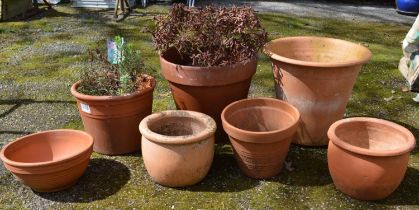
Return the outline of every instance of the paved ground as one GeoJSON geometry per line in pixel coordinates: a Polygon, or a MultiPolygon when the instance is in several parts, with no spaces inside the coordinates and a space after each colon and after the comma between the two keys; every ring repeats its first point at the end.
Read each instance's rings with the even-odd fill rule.
{"type": "Polygon", "coordinates": [[[196,5],[208,4],[210,2],[215,4],[234,5],[247,5],[252,7],[261,12],[275,12],[289,14],[306,17],[320,17],[339,18],[347,20],[360,21],[392,22],[406,24],[410,25],[414,23],[415,17],[398,14],[391,4],[373,3],[363,5],[359,3],[353,4],[346,3],[346,4],[341,3],[327,2],[315,0],[304,0],[282,1],[253,1],[231,0],[214,0],[212,1],[198,1],[196,5]]]}

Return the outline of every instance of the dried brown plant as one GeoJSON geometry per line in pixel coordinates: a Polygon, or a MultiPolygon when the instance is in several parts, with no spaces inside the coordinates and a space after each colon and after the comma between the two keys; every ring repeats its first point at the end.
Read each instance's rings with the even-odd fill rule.
{"type": "Polygon", "coordinates": [[[182,4],[174,4],[169,13],[169,14],[155,17],[155,28],[152,32],[154,47],[162,53],[174,46],[189,65],[198,66],[217,66],[228,65],[240,62],[256,57],[267,40],[267,33],[261,25],[259,20],[254,10],[249,7],[220,7],[210,6],[193,8],[189,8],[182,4]]]}

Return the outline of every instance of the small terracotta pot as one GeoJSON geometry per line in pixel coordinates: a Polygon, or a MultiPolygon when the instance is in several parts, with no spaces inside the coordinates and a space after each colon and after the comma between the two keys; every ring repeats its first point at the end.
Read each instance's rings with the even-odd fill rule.
{"type": "Polygon", "coordinates": [[[328,134],[330,141],[328,149],[328,162],[329,170],[335,185],[339,190],[352,197],[363,200],[377,200],[382,199],[388,196],[398,187],[402,180],[406,171],[409,157],[409,152],[415,147],[415,139],[412,133],[404,127],[388,121],[379,119],[362,117],[354,117],[341,120],[334,123],[329,129],[328,134]]]}
{"type": "Polygon", "coordinates": [[[224,107],[233,102],[242,99],[247,98],[252,76],[255,74],[257,65],[257,58],[252,59],[244,62],[225,66],[203,67],[190,66],[182,65],[183,62],[177,50],[172,48],[160,56],[160,62],[164,78],[169,81],[171,90],[177,109],[201,112],[210,116],[215,120],[219,128],[216,134],[217,138],[216,143],[223,143],[227,142],[227,136],[221,128],[221,122],[220,115],[224,107]]]}
{"type": "Polygon", "coordinates": [[[205,177],[209,170],[213,160],[214,152],[214,134],[216,130],[216,122],[210,117],[201,113],[190,111],[166,111],[158,113],[152,114],[141,121],[139,128],[142,134],[142,152],[144,163],[148,173],[155,182],[162,185],[172,187],[179,187],[192,185],[198,183],[205,177]]]}
{"type": "Polygon", "coordinates": [[[92,135],[94,139],[94,151],[106,155],[119,155],[134,152],[140,150],[141,142],[141,135],[138,129],[138,125],[144,117],[148,116],[152,111],[153,93],[156,82],[153,78],[152,87],[141,92],[136,92],[126,96],[92,96],[79,93],[77,90],[80,81],[74,84],[71,88],[71,92],[77,101],[77,106],[84,125],[85,131],[92,135]]]}
{"type": "Polygon", "coordinates": [[[277,175],[281,170],[293,137],[297,129],[300,115],[297,109],[288,103],[280,100],[269,98],[256,98],[252,99],[246,99],[235,102],[227,106],[223,111],[221,115],[224,129],[229,136],[237,162],[240,168],[247,176],[260,179],[267,178],[277,175]]]}
{"type": "Polygon", "coordinates": [[[320,37],[287,37],[273,40],[266,45],[264,49],[265,53],[271,58],[272,63],[277,97],[286,101],[297,107],[301,114],[302,121],[298,130],[294,143],[310,146],[320,146],[328,144],[327,134],[327,130],[332,123],[342,118],[350,95],[358,74],[363,64],[367,63],[370,59],[372,55],[370,51],[361,45],[342,40],[320,37]]]}
{"type": "Polygon", "coordinates": [[[70,187],[76,183],[78,179],[84,172],[92,155],[93,139],[90,135],[82,131],[61,129],[63,130],[54,130],[46,131],[25,136],[14,141],[4,146],[0,153],[0,157],[3,162],[5,167],[21,182],[36,191],[43,192],[50,192],[59,191],[70,187]]]}

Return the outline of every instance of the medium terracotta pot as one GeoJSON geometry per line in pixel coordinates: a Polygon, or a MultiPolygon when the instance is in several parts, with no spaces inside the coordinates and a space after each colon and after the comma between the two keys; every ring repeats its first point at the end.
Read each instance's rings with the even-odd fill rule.
{"type": "Polygon", "coordinates": [[[288,103],[277,99],[267,98],[256,98],[252,99],[246,99],[235,102],[227,106],[223,111],[221,115],[224,129],[229,136],[237,162],[240,168],[247,176],[255,178],[268,178],[277,175],[281,170],[293,137],[297,129],[300,115],[297,109],[288,103]]]}
{"type": "Polygon", "coordinates": [[[330,141],[328,149],[328,162],[329,170],[336,188],[352,197],[363,200],[377,200],[382,199],[388,196],[398,187],[402,180],[406,171],[409,157],[409,152],[415,147],[415,139],[412,133],[404,127],[388,121],[379,119],[362,117],[344,119],[336,122],[329,129],[328,134],[330,141]]]}
{"type": "Polygon", "coordinates": [[[332,123],[342,118],[354,84],[362,65],[369,61],[372,55],[370,51],[361,45],[337,39],[318,37],[289,37],[274,40],[268,43],[264,49],[265,53],[271,58],[275,82],[275,86],[277,98],[287,101],[296,107],[300,110],[302,120],[296,136],[293,142],[298,144],[312,146],[328,145],[327,130],[332,123]]]}
{"type": "Polygon", "coordinates": [[[190,111],[165,111],[150,115],[142,120],[139,127],[142,135],[142,152],[144,163],[148,173],[155,182],[162,185],[172,187],[179,187],[192,185],[198,183],[205,177],[209,170],[213,160],[214,152],[214,134],[216,130],[216,122],[210,117],[201,113],[190,111]]]}
{"type": "Polygon", "coordinates": [[[92,155],[93,139],[90,135],[82,131],[61,129],[62,130],[54,130],[46,131],[25,136],[14,141],[4,146],[0,153],[0,157],[3,162],[5,167],[21,182],[36,191],[43,192],[50,192],[59,191],[70,187],[76,183],[79,178],[84,172],[92,155]]]}
{"type": "Polygon", "coordinates": [[[74,84],[71,88],[71,92],[77,101],[77,106],[84,125],[85,131],[92,135],[94,139],[94,151],[106,155],[119,155],[134,152],[140,150],[141,142],[141,135],[138,129],[138,125],[144,117],[148,116],[152,111],[153,93],[156,83],[153,78],[152,87],[141,92],[136,92],[126,96],[92,96],[79,93],[77,90],[80,81],[74,84]]]}
{"type": "MultiPolygon", "coordinates": [[[[196,111],[210,115],[216,122],[218,127],[221,128],[221,122],[220,115],[224,107],[233,102],[242,99],[247,98],[252,76],[255,74],[257,65],[257,58],[252,59],[244,62],[226,66],[202,67],[190,66],[182,65],[183,62],[177,50],[172,48],[160,56],[160,62],[163,76],[169,81],[171,90],[177,109],[196,111]]],[[[218,129],[216,135],[216,143],[223,143],[227,142],[227,137],[222,129],[218,129]]]]}

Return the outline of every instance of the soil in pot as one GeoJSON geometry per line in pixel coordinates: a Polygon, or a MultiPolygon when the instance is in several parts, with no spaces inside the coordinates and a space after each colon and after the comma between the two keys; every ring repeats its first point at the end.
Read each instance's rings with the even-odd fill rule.
{"type": "Polygon", "coordinates": [[[138,129],[138,125],[144,117],[150,115],[152,111],[153,93],[156,83],[154,78],[150,77],[150,85],[143,89],[142,91],[123,96],[93,96],[82,94],[77,91],[80,82],[73,84],[71,91],[72,95],[76,98],[79,111],[85,130],[94,137],[94,151],[102,154],[111,155],[119,155],[134,152],[140,150],[141,142],[141,135],[138,129]]]}
{"type": "Polygon", "coordinates": [[[336,188],[352,197],[363,200],[376,200],[383,199],[390,195],[399,185],[402,181],[408,165],[409,153],[415,146],[415,139],[412,133],[404,127],[388,121],[379,119],[362,117],[344,119],[336,122],[329,129],[328,134],[330,141],[328,151],[328,160],[329,170],[336,188]]]}
{"type": "Polygon", "coordinates": [[[267,98],[256,98],[254,99],[246,99],[235,102],[227,106],[222,113],[223,127],[229,136],[237,162],[240,168],[247,176],[255,178],[268,178],[277,175],[281,170],[293,137],[297,129],[300,115],[297,109],[288,103],[277,99],[267,98]]]}
{"type": "MultiPolygon", "coordinates": [[[[216,122],[218,127],[221,128],[221,122],[220,115],[222,111],[228,104],[241,99],[247,98],[252,76],[256,73],[257,62],[256,58],[240,63],[225,66],[203,67],[188,66],[183,64],[189,63],[183,60],[177,51],[173,48],[162,54],[160,61],[163,76],[169,81],[171,90],[177,109],[195,111],[204,113],[212,117],[216,122]]],[[[218,129],[216,135],[216,143],[227,143],[227,137],[222,129],[218,129]]]]}
{"type": "Polygon", "coordinates": [[[93,138],[87,133],[80,131],[62,129],[64,130],[54,130],[37,133],[22,137],[6,145],[1,151],[0,156],[6,168],[20,181],[34,190],[41,192],[52,192],[62,190],[74,185],[79,178],[84,172],[88,164],[92,152],[93,142],[93,138]]]}
{"type": "Polygon", "coordinates": [[[210,117],[201,113],[190,111],[166,111],[150,115],[142,120],[139,127],[142,135],[142,152],[144,163],[148,173],[155,182],[162,185],[172,187],[179,187],[192,185],[201,181],[207,174],[211,166],[214,153],[214,135],[216,128],[216,122],[210,117]]]}
{"type": "Polygon", "coordinates": [[[293,142],[298,144],[310,146],[320,146],[328,144],[327,131],[332,123],[342,118],[354,84],[362,65],[369,61],[372,55],[369,50],[361,45],[342,40],[320,37],[288,37],[273,40],[266,45],[264,49],[265,53],[271,58],[274,76],[276,93],[277,97],[286,101],[297,107],[301,114],[302,120],[295,138],[293,142]]]}

